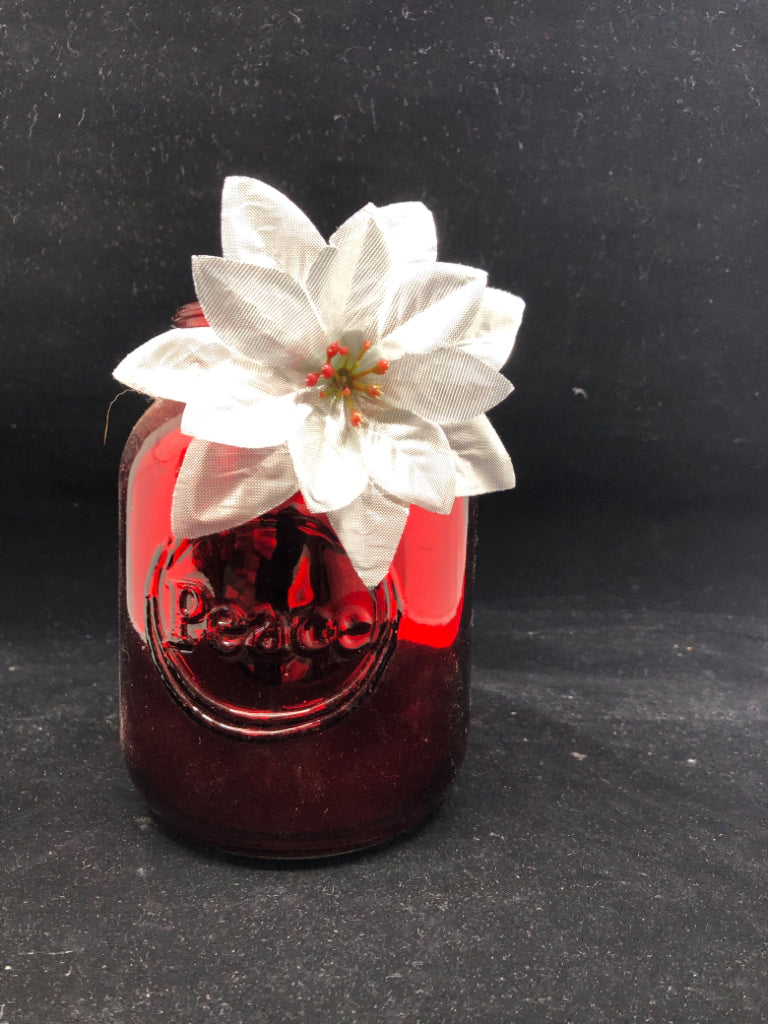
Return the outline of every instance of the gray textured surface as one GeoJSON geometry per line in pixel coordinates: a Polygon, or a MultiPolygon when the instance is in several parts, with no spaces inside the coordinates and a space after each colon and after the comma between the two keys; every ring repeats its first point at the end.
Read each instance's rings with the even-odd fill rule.
{"type": "Polygon", "coordinates": [[[768,634],[754,622],[700,616],[643,617],[546,614],[526,617],[511,629],[508,615],[493,610],[482,617],[471,752],[460,781],[439,815],[413,837],[377,852],[309,867],[260,866],[191,849],[155,826],[124,775],[116,745],[113,636],[76,644],[3,644],[4,668],[15,667],[5,701],[2,757],[7,871],[3,885],[2,1021],[37,1024],[49,1021],[130,1022],[140,1018],[198,1021],[520,1021],[758,1021],[764,1019],[766,948],[764,830],[767,707],[761,651],[768,634]],[[514,662],[518,648],[527,650],[522,671],[514,662]]]}
{"type": "Polygon", "coordinates": [[[594,519],[591,535],[573,533],[562,518],[517,524],[529,560],[498,579],[494,530],[481,547],[481,580],[474,653],[474,710],[469,759],[443,809],[414,836],[374,852],[311,865],[257,864],[192,848],[155,825],[124,773],[116,741],[115,634],[109,625],[110,581],[85,562],[76,530],[57,577],[19,579],[18,594],[36,593],[47,616],[21,618],[2,632],[3,725],[0,754],[3,819],[1,1022],[47,1024],[52,1020],[126,1024],[142,1019],[200,1022],[341,1024],[388,1020],[441,1024],[445,1021],[668,1024],[759,1023],[768,1015],[765,831],[768,723],[765,575],[750,557],[755,521],[728,525],[724,520],[633,524],[635,577],[629,578],[611,551],[621,523],[594,519]],[[586,553],[603,537],[604,564],[590,573],[588,556],[569,563],[557,529],[586,553]],[[78,562],[82,604],[61,601],[61,582],[78,562]],[[721,548],[706,552],[707,536],[721,537],[721,548]]]}

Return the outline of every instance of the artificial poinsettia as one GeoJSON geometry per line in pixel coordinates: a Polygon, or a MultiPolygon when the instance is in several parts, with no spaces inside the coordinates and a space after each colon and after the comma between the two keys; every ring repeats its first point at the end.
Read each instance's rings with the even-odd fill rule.
{"type": "Polygon", "coordinates": [[[175,536],[192,538],[237,527],[278,506],[300,491],[310,512],[326,513],[362,580],[370,587],[381,581],[390,566],[412,503],[441,514],[450,511],[455,498],[514,486],[511,461],[485,414],[512,390],[499,371],[512,347],[524,308],[521,299],[488,286],[481,270],[436,261],[436,236],[432,214],[420,203],[400,203],[379,208],[369,204],[345,222],[327,244],[304,214],[280,192],[254,179],[234,177],[225,180],[222,202],[222,257],[193,256],[194,286],[209,327],[171,329],[134,350],[114,371],[115,378],[140,392],[185,403],[180,429],[193,437],[180,469],[173,500],[172,527],[175,536]]]}

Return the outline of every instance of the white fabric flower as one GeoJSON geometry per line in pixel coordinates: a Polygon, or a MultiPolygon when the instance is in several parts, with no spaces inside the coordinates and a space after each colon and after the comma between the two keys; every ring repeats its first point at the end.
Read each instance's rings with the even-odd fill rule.
{"type": "Polygon", "coordinates": [[[281,193],[254,179],[236,177],[225,180],[222,203],[222,257],[193,256],[193,282],[209,327],[171,329],[133,351],[114,371],[115,378],[141,392],[186,403],[180,429],[193,437],[180,471],[173,498],[172,527],[175,536],[192,538],[236,527],[265,513],[300,491],[310,512],[326,514],[365,584],[375,586],[389,570],[412,503],[442,514],[450,511],[455,497],[514,487],[513,466],[485,414],[512,390],[499,371],[509,355],[523,313],[522,300],[486,286],[485,272],[463,266],[436,262],[435,222],[421,203],[400,203],[378,209],[370,204],[346,221],[326,244],[305,215],[281,193]]]}

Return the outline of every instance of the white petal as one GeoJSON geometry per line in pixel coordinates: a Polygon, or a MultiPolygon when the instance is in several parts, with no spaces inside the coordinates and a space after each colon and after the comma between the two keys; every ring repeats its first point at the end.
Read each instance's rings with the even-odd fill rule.
{"type": "Polygon", "coordinates": [[[255,385],[242,378],[233,386],[221,389],[212,389],[205,397],[199,396],[192,402],[188,402],[183,415],[181,428],[183,433],[212,442],[248,449],[275,447],[289,439],[299,428],[311,409],[295,395],[273,396],[259,391],[255,385]]]}
{"type": "MultiPolygon", "coordinates": [[[[364,337],[378,337],[380,320],[384,308],[392,262],[387,236],[378,221],[376,208],[369,206],[360,211],[347,221],[334,235],[331,240],[335,255],[332,266],[327,267],[318,297],[321,317],[330,332],[335,335],[347,331],[359,331],[364,337]]],[[[317,287],[315,267],[311,273],[313,287],[317,287]]],[[[324,255],[323,259],[330,263],[330,257],[324,255]]]]}
{"type": "Polygon", "coordinates": [[[305,286],[310,298],[318,310],[321,321],[327,325],[327,319],[333,298],[333,284],[334,270],[338,256],[338,250],[329,244],[318,255],[310,268],[305,286]]]}
{"type": "MultiPolygon", "coordinates": [[[[377,407],[375,414],[369,413],[357,429],[362,456],[371,478],[392,497],[408,504],[415,504],[435,512],[447,513],[452,506],[455,495],[455,472],[453,458],[443,431],[438,427],[404,411],[377,407]]],[[[367,411],[374,403],[364,406],[367,411]]]]}
{"type": "Polygon", "coordinates": [[[182,463],[174,492],[171,517],[173,534],[178,538],[193,538],[237,527],[267,512],[286,501],[299,490],[289,452],[285,446],[257,451],[211,443],[193,438],[182,463]]]}
{"type": "Polygon", "coordinates": [[[519,297],[497,289],[486,288],[478,317],[470,336],[458,342],[458,347],[465,349],[497,370],[501,369],[508,359],[521,323],[525,304],[519,297]]]}
{"type": "Polygon", "coordinates": [[[421,355],[407,355],[393,363],[383,380],[382,386],[385,400],[403,409],[407,409],[428,420],[441,424],[459,422],[475,417],[496,405],[513,390],[508,380],[480,360],[458,348],[443,347],[421,355]]]}
{"type": "Polygon", "coordinates": [[[210,327],[185,329],[172,329],[146,342],[127,355],[113,371],[113,376],[119,381],[136,390],[149,395],[186,402],[206,387],[206,374],[231,359],[231,353],[216,336],[210,327]]]}
{"type": "Polygon", "coordinates": [[[487,276],[483,271],[457,265],[436,263],[413,265],[402,273],[401,279],[391,293],[387,311],[383,320],[381,350],[387,358],[396,359],[406,352],[425,352],[435,347],[455,343],[469,334],[479,312],[487,276]]]}
{"type": "Polygon", "coordinates": [[[382,580],[389,570],[406,524],[409,512],[409,506],[395,500],[370,483],[360,496],[343,508],[328,512],[328,518],[361,579],[367,587],[374,587],[382,580]]]}
{"type": "Polygon", "coordinates": [[[437,245],[436,229],[433,216],[426,206],[419,202],[401,202],[377,208],[377,219],[386,234],[393,260],[397,262],[412,262],[427,261],[432,262],[436,261],[437,245]]]}
{"type": "Polygon", "coordinates": [[[360,241],[359,250],[340,246],[338,264],[343,264],[348,257],[354,264],[343,312],[343,326],[346,331],[360,331],[366,337],[378,338],[391,269],[393,264],[387,238],[374,216],[370,221],[360,241]]]}
{"type": "Polygon", "coordinates": [[[457,479],[456,494],[462,496],[469,496],[513,488],[515,484],[515,476],[511,461],[498,435],[486,417],[482,415],[471,420],[461,423],[446,425],[443,429],[453,452],[457,479]]]}
{"type": "Polygon", "coordinates": [[[361,224],[367,222],[376,210],[375,204],[369,203],[364,207],[358,211],[340,225],[340,227],[329,237],[329,244],[337,248],[349,243],[350,240],[359,234],[361,224]]]}
{"type": "Polygon", "coordinates": [[[361,493],[368,481],[368,473],[361,458],[356,431],[349,425],[342,402],[337,402],[335,406],[323,403],[321,410],[313,410],[288,441],[302,495],[309,510],[313,512],[327,512],[347,505],[361,493]]]}
{"type": "Polygon", "coordinates": [[[234,352],[244,358],[300,374],[321,358],[325,344],[325,333],[315,308],[304,288],[289,276],[277,268],[271,269],[209,256],[194,256],[192,262],[196,292],[207,319],[219,338],[234,352]]]}
{"type": "Polygon", "coordinates": [[[278,267],[299,281],[304,281],[309,268],[325,243],[315,227],[302,211],[284,195],[269,185],[251,178],[234,176],[225,180],[222,195],[221,226],[223,255],[228,259],[278,267]]]}

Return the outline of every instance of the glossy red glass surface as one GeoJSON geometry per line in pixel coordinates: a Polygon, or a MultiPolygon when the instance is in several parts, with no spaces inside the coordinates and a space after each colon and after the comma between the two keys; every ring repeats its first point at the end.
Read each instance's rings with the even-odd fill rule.
{"type": "Polygon", "coordinates": [[[371,591],[362,584],[324,516],[309,515],[300,496],[240,529],[192,541],[170,535],[170,504],[177,471],[189,440],[179,431],[181,405],[160,400],[149,408],[129,438],[121,465],[120,700],[122,745],[130,774],[158,816],[190,838],[228,850],[260,856],[307,857],[341,853],[372,845],[414,828],[441,801],[465,754],[469,705],[469,600],[474,533],[468,499],[458,499],[447,517],[413,507],[389,576],[371,591]]]}

